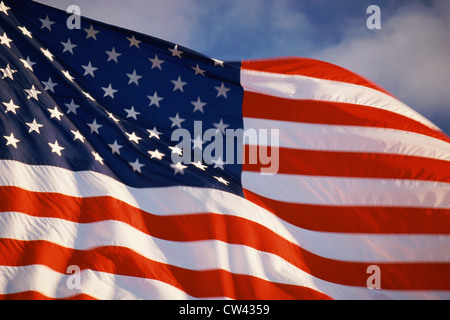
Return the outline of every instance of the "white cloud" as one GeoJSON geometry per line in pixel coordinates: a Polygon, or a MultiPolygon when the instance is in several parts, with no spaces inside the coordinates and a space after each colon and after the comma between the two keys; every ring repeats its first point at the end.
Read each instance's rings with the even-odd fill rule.
{"type": "Polygon", "coordinates": [[[383,11],[381,11],[382,26],[380,30],[365,30],[355,34],[354,30],[349,30],[346,38],[337,45],[317,53],[314,58],[328,61],[339,65],[366,77],[385,88],[407,104],[432,120],[435,116],[442,126],[447,124],[441,118],[446,118],[450,127],[450,38],[448,21],[450,21],[450,2],[446,0],[434,1],[431,7],[417,4],[402,8],[397,14],[387,21],[383,21],[383,11]]]}
{"type": "Polygon", "coordinates": [[[307,34],[311,27],[306,15],[298,10],[293,10],[288,1],[235,0],[215,1],[204,6],[198,6],[196,12],[197,26],[195,30],[195,34],[191,40],[190,47],[208,55],[221,55],[216,58],[227,60],[235,60],[276,56],[281,51],[293,55],[300,52],[300,48],[312,45],[307,34]]]}

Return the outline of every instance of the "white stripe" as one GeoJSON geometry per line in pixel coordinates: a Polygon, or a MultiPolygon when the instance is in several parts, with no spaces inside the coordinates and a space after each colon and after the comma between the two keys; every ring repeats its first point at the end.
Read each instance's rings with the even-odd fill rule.
{"type": "Polygon", "coordinates": [[[394,154],[423,157],[450,161],[450,143],[421,134],[399,130],[382,128],[351,126],[298,123],[294,122],[249,118],[244,118],[244,131],[267,129],[268,138],[257,141],[243,141],[249,145],[268,145],[267,142],[272,141],[270,135],[273,130],[278,130],[279,138],[279,147],[295,149],[326,151],[357,152],[364,152],[394,154]]]}
{"type": "Polygon", "coordinates": [[[359,85],[298,75],[290,75],[271,73],[242,69],[240,77],[244,90],[274,96],[285,98],[301,100],[314,100],[358,104],[373,107],[394,112],[415,120],[427,126],[436,130],[441,130],[427,119],[400,101],[384,93],[374,89],[359,85]]]}
{"type": "MultiPolygon", "coordinates": [[[[271,281],[308,287],[327,294],[336,299],[388,299],[436,297],[444,298],[450,294],[446,292],[438,292],[379,290],[370,290],[366,288],[340,285],[321,280],[308,274],[275,255],[260,251],[241,245],[232,245],[217,241],[200,241],[191,243],[173,242],[152,238],[122,223],[115,221],[108,221],[85,224],[79,224],[53,218],[37,218],[18,213],[1,213],[0,218],[2,225],[8,225],[8,231],[3,231],[1,236],[12,239],[29,240],[46,240],[64,246],[81,250],[86,250],[98,246],[118,245],[125,246],[150,259],[193,270],[224,269],[236,274],[247,274],[271,281]],[[111,234],[111,238],[106,235],[111,234]]],[[[67,288],[68,275],[56,273],[52,274],[49,269],[41,266],[26,266],[24,267],[0,267],[0,293],[12,293],[30,290],[38,291],[50,297],[61,298],[84,293],[100,299],[192,299],[189,295],[160,281],[112,274],[88,270],[82,271],[80,275],[81,285],[79,290],[67,288]]]]}
{"type": "Polygon", "coordinates": [[[450,208],[450,184],[430,181],[391,179],[359,178],[316,176],[282,174],[268,175],[263,176],[256,172],[242,172],[242,183],[243,187],[255,193],[274,200],[295,203],[318,205],[354,206],[390,206],[428,208],[450,208]]]}
{"type": "MultiPolygon", "coordinates": [[[[183,187],[136,189],[123,185],[111,178],[95,172],[72,172],[68,170],[55,167],[30,166],[14,161],[0,161],[0,185],[13,185],[27,190],[39,192],[54,192],[79,197],[106,196],[116,197],[124,202],[156,215],[165,215],[201,213],[215,213],[241,217],[264,226],[285,239],[311,252],[327,258],[348,261],[389,261],[393,262],[410,261],[449,261],[449,255],[439,249],[443,241],[441,236],[378,235],[374,234],[365,235],[309,231],[296,227],[280,219],[268,211],[247,200],[233,194],[212,189],[183,187]],[[374,244],[380,246],[374,251],[374,244]],[[19,175],[21,179],[14,179],[19,175]]],[[[388,195],[388,199],[380,199],[382,205],[388,201],[393,196],[388,195]]],[[[244,182],[251,172],[244,172],[243,176],[244,182]]],[[[340,192],[330,187],[330,192],[340,192]]],[[[303,195],[295,193],[295,199],[303,195]]],[[[251,187],[247,181],[243,186],[251,187]]],[[[279,187],[278,194],[285,189],[279,187]]],[[[262,185],[271,180],[263,180],[262,185]]],[[[303,192],[308,192],[309,185],[303,192]]],[[[314,190],[309,191],[314,197],[314,190]]],[[[289,189],[285,192],[295,192],[289,189]]],[[[430,197],[435,197],[434,191],[430,197]]],[[[365,196],[370,197],[370,193],[365,196]]]]}
{"type": "Polygon", "coordinates": [[[69,287],[66,283],[72,281],[74,274],[61,274],[43,265],[28,265],[19,267],[0,266],[0,294],[10,294],[31,291],[36,291],[48,297],[59,299],[72,297],[81,294],[86,294],[94,298],[102,300],[134,300],[141,299],[145,300],[164,299],[168,300],[195,299],[181,290],[165,283],[157,280],[118,275],[95,271],[86,269],[75,275],[80,278],[80,288],[69,287]]]}

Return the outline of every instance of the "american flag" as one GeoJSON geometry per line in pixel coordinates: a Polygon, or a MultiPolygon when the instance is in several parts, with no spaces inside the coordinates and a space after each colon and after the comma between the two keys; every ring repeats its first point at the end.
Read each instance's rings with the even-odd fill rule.
{"type": "Polygon", "coordinates": [[[312,59],[292,58],[229,62],[207,57],[179,45],[82,17],[80,27],[68,28],[69,13],[26,0],[0,1],[0,299],[424,299],[450,299],[450,139],[433,124],[374,83],[340,67],[312,59]],[[235,149],[211,153],[210,161],[195,156],[227,144],[236,141],[235,149]],[[229,139],[228,132],[259,132],[255,139],[229,139]],[[174,140],[174,132],[189,132],[190,140],[174,140]],[[173,161],[191,151],[191,161],[173,161]],[[211,129],[213,134],[208,139],[203,133],[211,129]],[[264,172],[271,164],[276,170],[264,172]]]}

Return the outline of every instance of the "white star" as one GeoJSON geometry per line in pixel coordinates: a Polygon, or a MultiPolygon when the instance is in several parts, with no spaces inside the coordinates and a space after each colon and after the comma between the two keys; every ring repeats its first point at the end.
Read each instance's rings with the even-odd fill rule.
{"type": "Polygon", "coordinates": [[[174,174],[176,175],[177,173],[181,173],[183,176],[184,172],[184,168],[185,169],[188,167],[184,165],[180,162],[176,163],[178,164],[171,164],[170,167],[174,169],[174,174]]]}
{"type": "Polygon", "coordinates": [[[115,154],[116,153],[120,155],[120,150],[123,146],[118,144],[116,139],[113,144],[109,144],[107,145],[111,148],[112,154],[115,154]]]}
{"type": "Polygon", "coordinates": [[[82,91],[82,92],[86,97],[95,102],[96,100],[87,92],[82,91]]]}
{"type": "Polygon", "coordinates": [[[154,59],[150,58],[149,59],[152,63],[152,67],[151,69],[155,68],[155,67],[161,70],[162,70],[162,68],[161,64],[165,62],[164,60],[160,60],[156,54],[154,59]]]}
{"type": "Polygon", "coordinates": [[[141,114],[140,113],[140,112],[135,111],[134,106],[132,106],[131,109],[124,109],[127,114],[126,118],[130,118],[130,117],[135,119],[136,121],[137,119],[137,115],[141,114]]]}
{"type": "Polygon", "coordinates": [[[223,81],[220,87],[216,86],[215,85],[215,89],[219,92],[218,93],[217,97],[224,96],[226,99],[227,97],[227,92],[231,89],[225,87],[223,81]]]}
{"type": "Polygon", "coordinates": [[[89,74],[90,75],[94,78],[95,77],[94,75],[94,71],[98,70],[98,68],[97,67],[93,67],[91,63],[91,61],[90,60],[87,66],[82,65],[82,67],[85,71],[84,75],[82,76],[85,76],[89,74]]]}
{"type": "Polygon", "coordinates": [[[225,134],[225,132],[226,134],[225,129],[230,126],[228,124],[224,124],[222,119],[221,118],[219,123],[213,123],[214,127],[216,127],[217,128],[216,133],[220,132],[219,131],[223,133],[221,134],[225,134]]]}
{"type": "Polygon", "coordinates": [[[172,52],[172,56],[176,56],[180,58],[181,59],[182,57],[181,56],[183,52],[183,51],[178,50],[178,45],[174,45],[176,46],[172,49],[169,48],[168,50],[172,52]]]}
{"type": "Polygon", "coordinates": [[[43,125],[38,123],[37,122],[35,118],[34,118],[33,122],[29,123],[26,123],[30,128],[28,132],[31,133],[32,131],[36,131],[39,135],[40,134],[40,130],[39,128],[43,127],[43,125]]]}
{"type": "Polygon", "coordinates": [[[17,28],[21,29],[19,30],[22,31],[23,35],[29,37],[31,39],[33,39],[33,35],[32,37],[30,30],[29,32],[28,30],[25,26],[21,27],[18,26],[17,28]]]}
{"type": "Polygon", "coordinates": [[[95,160],[99,162],[103,165],[104,164],[103,160],[104,161],[102,157],[99,154],[99,153],[93,151],[91,152],[95,159],[95,160]]]}
{"type": "Polygon", "coordinates": [[[115,115],[111,112],[105,112],[108,114],[108,118],[112,119],[115,123],[119,123],[120,120],[115,117],[115,115]]]}
{"type": "Polygon", "coordinates": [[[199,162],[191,162],[191,164],[192,164],[196,167],[203,171],[205,171],[207,167],[207,166],[202,164],[201,161],[197,161],[199,162]]]}
{"type": "Polygon", "coordinates": [[[181,92],[185,92],[184,91],[183,87],[188,83],[182,81],[180,75],[177,80],[172,80],[170,81],[174,84],[174,88],[173,91],[180,90],[181,92]]]}
{"type": "Polygon", "coordinates": [[[54,94],[54,87],[58,85],[58,83],[53,82],[50,76],[49,79],[47,82],[43,81],[41,81],[45,86],[44,90],[49,90],[53,92],[54,94]]]}
{"type": "Polygon", "coordinates": [[[204,112],[203,108],[207,103],[201,101],[200,97],[198,97],[197,101],[191,101],[191,104],[194,105],[194,109],[193,112],[197,111],[197,110],[201,112],[201,113],[205,113],[204,112]]]}
{"type": "Polygon", "coordinates": [[[91,24],[89,29],[84,28],[84,29],[87,33],[86,39],[90,38],[94,38],[92,39],[97,40],[96,38],[96,34],[100,32],[98,31],[93,29],[93,28],[92,24],[91,24]]]}
{"type": "Polygon", "coordinates": [[[200,75],[205,76],[205,70],[201,69],[197,63],[196,67],[190,67],[195,71],[195,75],[202,74],[200,75]]]}
{"type": "Polygon", "coordinates": [[[125,132],[128,137],[129,140],[135,142],[137,144],[139,144],[139,140],[143,139],[141,138],[137,136],[136,136],[135,132],[132,132],[132,134],[130,134],[126,132],[125,132]]]}
{"type": "Polygon", "coordinates": [[[31,85],[33,86],[29,89],[24,89],[24,91],[28,94],[27,99],[35,98],[33,99],[38,100],[38,94],[39,94],[43,93],[37,90],[36,89],[34,85],[31,85]]]}
{"type": "Polygon", "coordinates": [[[222,67],[223,69],[224,65],[224,61],[212,58],[212,59],[214,62],[214,66],[217,66],[218,65],[222,67]]]}
{"type": "Polygon", "coordinates": [[[5,2],[1,1],[0,6],[0,12],[2,12],[6,14],[7,15],[9,15],[7,11],[10,10],[10,7],[8,7],[3,3],[5,2]]]}
{"type": "Polygon", "coordinates": [[[155,126],[152,130],[148,129],[147,130],[150,134],[149,138],[156,137],[156,139],[160,139],[159,135],[163,134],[157,130],[155,126]]]}
{"type": "Polygon", "coordinates": [[[169,117],[169,118],[172,123],[171,127],[178,126],[176,127],[181,128],[181,123],[185,121],[185,119],[179,117],[179,116],[178,112],[175,117],[169,117]]]}
{"type": "Polygon", "coordinates": [[[106,91],[105,92],[105,93],[103,97],[109,96],[114,99],[114,92],[115,94],[118,90],[113,89],[111,85],[111,82],[108,87],[102,87],[102,90],[106,91]]]}
{"type": "Polygon", "coordinates": [[[18,27],[22,32],[24,35],[30,37],[28,38],[32,38],[32,35],[30,31],[24,26],[18,26],[18,27]]]}
{"type": "Polygon", "coordinates": [[[6,146],[11,145],[15,148],[17,149],[17,143],[21,141],[15,138],[13,133],[11,133],[10,136],[3,136],[7,141],[6,146]]]}
{"type": "Polygon", "coordinates": [[[77,140],[79,140],[84,143],[85,139],[85,138],[79,131],[78,129],[77,131],[71,130],[71,131],[74,135],[74,141],[77,140]]]}
{"type": "Polygon", "coordinates": [[[13,74],[18,71],[17,70],[11,69],[8,62],[6,68],[0,68],[0,71],[3,72],[2,80],[3,79],[6,77],[11,78],[9,79],[14,80],[13,78],[13,74]]]}
{"type": "Polygon", "coordinates": [[[95,118],[93,122],[89,124],[90,123],[86,124],[90,127],[91,131],[91,134],[95,132],[95,133],[99,134],[99,133],[98,129],[104,125],[97,124],[96,120],[95,118]]]}
{"type": "Polygon", "coordinates": [[[74,81],[74,77],[70,75],[69,71],[67,70],[62,70],[62,72],[66,78],[70,80],[72,82],[74,81]]]}
{"type": "Polygon", "coordinates": [[[167,148],[171,149],[172,153],[178,154],[178,155],[182,156],[182,148],[181,150],[178,146],[172,147],[170,146],[167,148]]]}
{"type": "Polygon", "coordinates": [[[15,114],[16,114],[16,109],[19,109],[20,107],[14,104],[13,99],[11,99],[9,103],[3,102],[3,103],[6,107],[5,113],[8,113],[6,112],[10,111],[15,114]]]}
{"type": "Polygon", "coordinates": [[[194,145],[192,149],[198,148],[198,149],[202,150],[203,148],[203,144],[205,143],[202,139],[200,135],[198,136],[197,137],[197,138],[192,140],[192,141],[194,145]]]}
{"type": "Polygon", "coordinates": [[[51,31],[51,25],[55,24],[55,22],[49,20],[48,14],[45,19],[40,19],[39,17],[39,21],[40,20],[42,24],[41,29],[46,28],[50,31],[51,31]]]}
{"type": "Polygon", "coordinates": [[[132,83],[135,83],[137,87],[139,85],[138,82],[139,79],[143,77],[141,76],[136,74],[136,71],[135,68],[132,74],[126,74],[129,78],[129,80],[128,85],[132,83]]]}
{"type": "Polygon", "coordinates": [[[135,38],[133,34],[131,38],[126,37],[128,38],[126,39],[130,41],[130,46],[129,44],[130,48],[132,46],[137,46],[135,47],[139,48],[139,43],[140,43],[142,42],[136,39],[135,38]]]}
{"type": "Polygon", "coordinates": [[[156,148],[155,151],[150,151],[149,149],[148,153],[150,154],[152,159],[155,158],[159,159],[157,160],[162,160],[162,158],[166,155],[162,153],[160,153],[156,148]]]}
{"type": "Polygon", "coordinates": [[[7,34],[4,32],[3,36],[0,36],[0,40],[2,45],[4,44],[5,45],[9,48],[11,48],[10,43],[11,41],[12,43],[12,40],[8,38],[7,34]]]}
{"type": "Polygon", "coordinates": [[[56,105],[54,109],[52,109],[48,108],[47,110],[51,113],[50,118],[55,118],[60,121],[61,121],[61,116],[65,115],[59,111],[56,105]]]}
{"type": "Polygon", "coordinates": [[[75,104],[73,98],[70,103],[66,103],[65,105],[67,106],[68,110],[66,113],[67,114],[71,113],[71,112],[75,114],[75,115],[77,114],[76,109],[80,107],[80,105],[75,104]]]}
{"type": "Polygon", "coordinates": [[[216,160],[211,160],[212,163],[214,163],[214,168],[215,168],[219,167],[220,169],[224,170],[224,166],[226,163],[221,160],[223,159],[219,156],[220,157],[216,160]]]}
{"type": "Polygon", "coordinates": [[[150,103],[149,106],[155,105],[159,108],[160,107],[159,102],[165,98],[159,97],[158,96],[156,90],[153,96],[146,96],[150,99],[150,103]]]}
{"type": "Polygon", "coordinates": [[[107,62],[112,60],[116,62],[117,64],[118,62],[117,58],[122,55],[122,54],[115,51],[115,47],[113,47],[111,51],[104,51],[107,53],[108,57],[108,58],[107,62]]]}
{"type": "Polygon", "coordinates": [[[223,68],[224,61],[217,59],[212,58],[210,59],[214,61],[214,66],[221,66],[223,68]]]}
{"type": "Polygon", "coordinates": [[[215,179],[224,184],[227,186],[228,186],[229,182],[222,178],[223,177],[218,177],[214,176],[215,179]]]}
{"type": "Polygon", "coordinates": [[[31,61],[28,55],[26,60],[22,59],[20,59],[24,66],[26,68],[31,69],[29,70],[33,71],[33,65],[37,64],[36,63],[31,61]]]}
{"type": "Polygon", "coordinates": [[[129,163],[133,169],[134,173],[135,172],[141,173],[141,167],[146,166],[143,164],[139,163],[138,159],[137,158],[135,162],[129,162],[129,163]]]}
{"type": "Polygon", "coordinates": [[[49,60],[53,62],[53,56],[48,49],[44,49],[42,48],[40,49],[43,53],[49,60]]]}
{"type": "Polygon", "coordinates": [[[73,56],[74,52],[73,54],[73,48],[77,47],[77,45],[71,43],[71,39],[69,37],[67,41],[68,42],[62,42],[60,43],[64,46],[63,53],[67,51],[69,51],[73,56]]]}
{"type": "Polygon", "coordinates": [[[50,152],[58,154],[61,158],[62,154],[61,156],[61,151],[65,149],[64,147],[59,146],[58,142],[59,141],[55,140],[55,143],[51,144],[53,143],[48,143],[52,149],[52,151],[50,152]]]}

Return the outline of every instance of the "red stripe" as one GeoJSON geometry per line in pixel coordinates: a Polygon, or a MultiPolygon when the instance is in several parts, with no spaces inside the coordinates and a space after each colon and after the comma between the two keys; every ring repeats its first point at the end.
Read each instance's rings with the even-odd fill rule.
{"type": "Polygon", "coordinates": [[[268,59],[248,60],[242,61],[241,68],[243,69],[274,73],[292,75],[299,75],[328,80],[330,80],[355,84],[371,88],[385,93],[391,95],[386,90],[377,85],[365,78],[348,70],[336,65],[322,61],[306,58],[290,57],[292,58],[276,58],[268,59]]]}
{"type": "Polygon", "coordinates": [[[376,127],[394,129],[408,131],[426,135],[448,142],[450,142],[450,137],[441,132],[434,130],[419,122],[399,114],[393,112],[372,107],[354,104],[318,101],[314,100],[295,100],[277,97],[256,93],[244,91],[243,110],[243,117],[297,122],[336,125],[342,125],[376,127]]]}
{"type": "Polygon", "coordinates": [[[245,157],[242,167],[242,171],[248,171],[261,172],[261,168],[267,168],[271,166],[278,169],[275,173],[323,176],[348,177],[425,180],[443,182],[450,182],[450,162],[444,160],[392,154],[323,151],[307,150],[259,146],[252,146],[244,145],[245,157]],[[256,159],[258,163],[250,164],[250,154],[259,155],[256,159]]]}
{"type": "MultiPolygon", "coordinates": [[[[42,217],[55,217],[84,223],[102,220],[112,219],[125,222],[142,231],[159,238],[174,241],[188,241],[214,239],[220,240],[231,244],[242,244],[263,251],[278,255],[290,263],[318,278],[335,283],[365,287],[367,278],[366,271],[369,263],[364,263],[337,261],[321,257],[291,243],[265,227],[242,218],[215,214],[197,214],[178,216],[168,216],[162,217],[153,215],[132,207],[115,199],[107,197],[89,198],[75,198],[57,194],[28,192],[14,187],[1,187],[0,192],[0,211],[16,211],[42,217]],[[187,231],[186,225],[190,226],[187,231]]],[[[449,264],[433,263],[376,263],[387,272],[383,274],[383,288],[390,289],[450,289],[450,284],[441,281],[448,273],[449,264]],[[399,282],[397,272],[404,274],[408,277],[399,282]]]]}
{"type": "Polygon", "coordinates": [[[450,209],[391,207],[383,207],[369,206],[359,207],[314,205],[304,204],[290,203],[273,200],[254,193],[248,190],[243,190],[247,199],[272,212],[280,218],[294,225],[304,229],[327,232],[363,233],[374,234],[450,234],[450,227],[448,223],[450,220],[450,209]]]}
{"type": "Polygon", "coordinates": [[[251,276],[234,274],[221,269],[204,271],[198,271],[186,269],[150,260],[127,248],[115,246],[101,247],[86,251],[67,248],[45,241],[24,241],[8,239],[0,239],[0,261],[2,265],[23,266],[35,264],[45,265],[54,270],[61,273],[66,273],[67,267],[71,265],[76,265],[82,270],[87,269],[114,274],[158,280],[169,284],[182,290],[193,297],[228,297],[234,299],[317,299],[330,299],[326,295],[306,287],[275,283],[251,276]]]}

